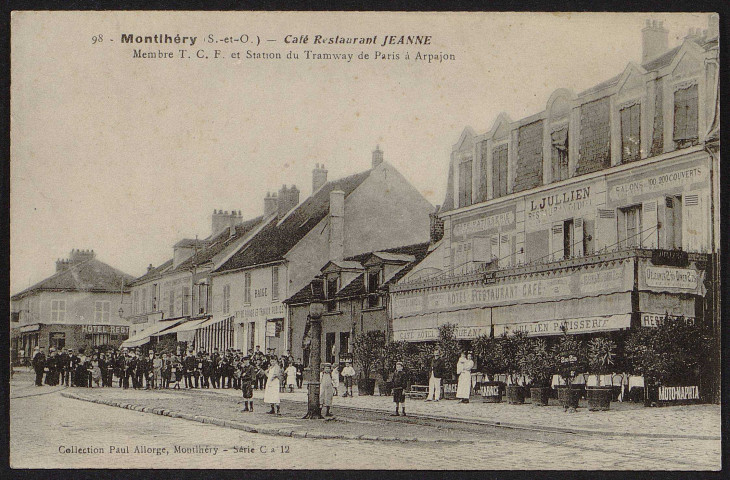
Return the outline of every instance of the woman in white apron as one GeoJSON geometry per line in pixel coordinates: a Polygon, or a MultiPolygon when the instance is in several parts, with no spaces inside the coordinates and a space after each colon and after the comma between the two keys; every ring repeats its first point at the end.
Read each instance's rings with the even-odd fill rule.
{"type": "Polygon", "coordinates": [[[469,403],[470,392],[471,388],[471,371],[475,365],[471,358],[471,354],[462,353],[457,365],[458,382],[457,389],[456,398],[461,400],[461,403],[469,403]]]}
{"type": "Polygon", "coordinates": [[[264,393],[264,403],[267,403],[271,404],[271,410],[266,413],[280,415],[280,383],[281,369],[275,356],[272,356],[269,367],[266,373],[267,381],[264,393]]]}

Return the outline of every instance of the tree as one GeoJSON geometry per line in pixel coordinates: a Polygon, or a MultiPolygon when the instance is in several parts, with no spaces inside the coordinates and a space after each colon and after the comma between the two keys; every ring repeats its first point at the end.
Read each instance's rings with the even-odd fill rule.
{"type": "Polygon", "coordinates": [[[573,378],[579,373],[585,372],[587,368],[587,353],[583,342],[568,334],[567,329],[563,326],[562,328],[563,334],[558,343],[553,350],[557,360],[557,372],[568,386],[572,385],[573,378]]]}
{"type": "Polygon", "coordinates": [[[615,356],[614,352],[616,348],[616,344],[612,341],[603,337],[596,337],[589,341],[588,346],[588,369],[591,374],[597,375],[597,385],[601,387],[601,376],[611,373],[615,365],[615,356]]]}
{"type": "Polygon", "coordinates": [[[441,325],[438,329],[438,336],[437,345],[441,355],[444,360],[447,371],[451,372],[452,378],[456,371],[456,366],[462,350],[456,337],[456,333],[457,325],[448,323],[441,325]]]}
{"type": "Polygon", "coordinates": [[[512,385],[517,385],[518,378],[524,374],[524,358],[529,352],[529,341],[526,332],[519,330],[510,335],[505,332],[499,339],[499,349],[500,347],[504,371],[508,376],[512,385]]]}
{"type": "Polygon", "coordinates": [[[496,375],[504,371],[504,364],[498,340],[487,335],[481,335],[472,342],[472,349],[478,361],[478,370],[485,374],[489,381],[493,381],[496,375]]]}
{"type": "Polygon", "coordinates": [[[556,371],[558,362],[555,353],[548,348],[547,343],[544,339],[529,339],[526,354],[522,359],[522,370],[531,380],[533,387],[550,387],[552,378],[556,371]]]}
{"type": "Polygon", "coordinates": [[[386,343],[385,333],[381,331],[374,330],[361,333],[355,336],[353,343],[353,356],[356,363],[360,368],[365,379],[370,378],[370,374],[373,368],[378,365],[378,361],[382,358],[386,343]]]}

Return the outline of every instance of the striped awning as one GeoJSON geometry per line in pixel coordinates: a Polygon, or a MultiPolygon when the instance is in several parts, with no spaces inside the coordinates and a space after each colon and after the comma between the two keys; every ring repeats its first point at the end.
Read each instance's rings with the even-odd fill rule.
{"type": "Polygon", "coordinates": [[[153,335],[163,332],[169,328],[175,327],[185,319],[179,318],[181,319],[167,320],[163,320],[158,322],[142,331],[137,333],[122,343],[120,348],[134,348],[148,343],[153,335]]]}
{"type": "Polygon", "coordinates": [[[175,333],[191,331],[197,329],[200,325],[208,320],[206,317],[205,319],[191,320],[182,323],[172,328],[154,334],[151,336],[160,336],[175,333]]]}

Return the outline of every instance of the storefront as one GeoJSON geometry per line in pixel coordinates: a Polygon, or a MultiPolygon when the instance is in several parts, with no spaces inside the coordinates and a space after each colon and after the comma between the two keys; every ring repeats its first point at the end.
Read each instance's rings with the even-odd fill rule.
{"type": "Polygon", "coordinates": [[[85,324],[81,325],[51,324],[33,324],[17,328],[13,338],[16,338],[18,355],[26,359],[30,357],[36,345],[43,348],[47,351],[52,347],[57,349],[70,348],[75,350],[106,346],[119,347],[129,336],[129,327],[124,325],[91,325],[85,324]]]}

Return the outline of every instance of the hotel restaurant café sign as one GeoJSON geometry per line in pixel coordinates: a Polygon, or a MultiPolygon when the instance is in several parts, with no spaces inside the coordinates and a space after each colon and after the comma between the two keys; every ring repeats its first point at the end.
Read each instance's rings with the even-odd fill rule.
{"type": "Polygon", "coordinates": [[[621,292],[631,291],[633,275],[633,259],[628,260],[609,268],[575,272],[567,272],[562,275],[530,278],[511,282],[502,282],[484,285],[472,285],[440,291],[431,291],[397,294],[393,303],[393,314],[395,318],[472,308],[479,308],[541,302],[621,292]]]}

